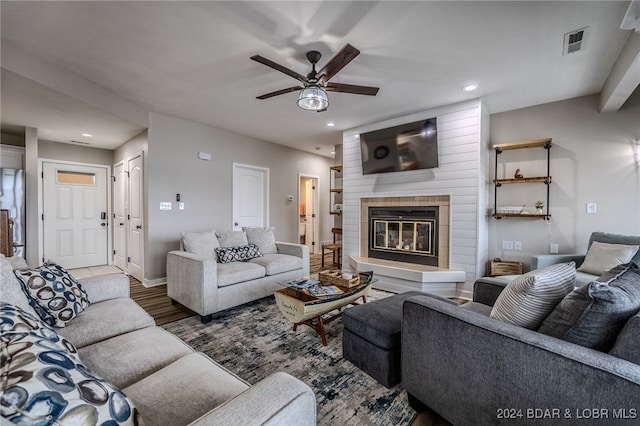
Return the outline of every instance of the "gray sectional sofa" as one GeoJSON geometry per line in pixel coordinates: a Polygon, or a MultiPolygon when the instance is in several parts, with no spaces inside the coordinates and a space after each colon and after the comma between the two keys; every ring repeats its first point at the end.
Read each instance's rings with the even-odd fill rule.
{"type": "Polygon", "coordinates": [[[408,392],[410,405],[418,411],[428,407],[456,426],[510,424],[558,425],[575,424],[629,425],[640,420],[640,349],[637,345],[640,334],[640,312],[630,319],[618,338],[621,349],[624,339],[627,360],[618,356],[622,351],[608,353],[588,348],[494,319],[489,317],[493,304],[505,286],[503,279],[483,278],[475,283],[473,301],[461,306],[426,295],[410,297],[404,304],[402,326],[402,385],[408,392]]]}
{"type": "MultiPolygon", "coordinates": [[[[137,414],[128,425],[137,422],[146,426],[183,425],[229,425],[233,424],[254,425],[316,425],[316,407],[314,394],[308,386],[286,373],[275,373],[252,386],[203,354],[195,351],[175,336],[156,326],[154,320],[129,297],[129,279],[124,273],[85,278],[80,281],[92,303],[64,327],[54,329],[60,337],[55,337],[50,330],[44,334],[52,341],[60,342],[63,337],[74,346],[84,367],[75,367],[86,378],[96,375],[124,393],[134,405],[137,414]]],[[[12,272],[11,264],[2,257],[2,283],[0,301],[9,304],[2,307],[18,306],[25,312],[35,315],[12,272]]],[[[3,353],[20,354],[14,358],[3,358],[3,373],[20,375],[24,365],[24,358],[31,350],[25,350],[20,341],[12,342],[8,330],[11,319],[3,314],[3,353]]],[[[16,411],[11,404],[25,391],[4,383],[0,393],[2,416],[9,416],[16,411]]],[[[62,382],[51,386],[62,395],[68,395],[69,389],[60,390],[62,382]]]]}
{"type": "Polygon", "coordinates": [[[203,323],[210,321],[215,313],[252,301],[269,296],[282,287],[278,283],[287,281],[309,275],[309,248],[304,245],[275,241],[271,228],[246,228],[242,231],[190,233],[183,233],[181,243],[184,249],[169,252],[167,256],[167,283],[168,295],[172,300],[185,306],[200,315],[203,323]],[[258,245],[262,255],[248,260],[221,263],[214,250],[229,247],[240,247],[249,244],[258,245]]]}

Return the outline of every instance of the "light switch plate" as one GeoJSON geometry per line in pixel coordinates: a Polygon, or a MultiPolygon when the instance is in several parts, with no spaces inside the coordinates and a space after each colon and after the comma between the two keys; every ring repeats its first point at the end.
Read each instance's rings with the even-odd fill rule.
{"type": "Polygon", "coordinates": [[[586,213],[589,214],[595,214],[597,211],[597,207],[596,203],[587,203],[586,206],[586,213]]]}
{"type": "Polygon", "coordinates": [[[172,203],[170,202],[160,202],[160,210],[171,210],[172,208],[172,203]]]}

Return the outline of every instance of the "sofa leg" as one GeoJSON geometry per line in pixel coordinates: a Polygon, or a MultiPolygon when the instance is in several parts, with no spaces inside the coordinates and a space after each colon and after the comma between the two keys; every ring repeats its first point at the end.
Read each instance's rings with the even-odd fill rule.
{"type": "Polygon", "coordinates": [[[421,412],[426,410],[427,406],[414,396],[412,394],[408,393],[407,393],[409,405],[412,408],[417,412],[421,412]]]}
{"type": "Polygon", "coordinates": [[[201,323],[205,324],[208,323],[212,320],[213,315],[211,314],[207,315],[200,315],[201,323]]]}
{"type": "Polygon", "coordinates": [[[171,305],[176,305],[179,303],[173,299],[170,299],[171,305]]]}

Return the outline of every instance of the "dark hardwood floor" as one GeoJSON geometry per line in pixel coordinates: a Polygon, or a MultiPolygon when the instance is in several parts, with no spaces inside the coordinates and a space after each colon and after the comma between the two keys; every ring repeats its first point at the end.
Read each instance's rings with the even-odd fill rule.
{"type": "MultiPolygon", "coordinates": [[[[187,308],[179,304],[172,304],[170,299],[167,295],[167,289],[166,285],[147,287],[143,286],[141,282],[129,276],[131,285],[131,297],[153,317],[158,325],[161,325],[192,316],[197,314],[187,308]]],[[[313,254],[310,257],[310,273],[317,273],[321,268],[321,256],[313,254]]],[[[325,258],[325,268],[337,267],[337,265],[331,265],[331,255],[327,254],[325,258]]]]}

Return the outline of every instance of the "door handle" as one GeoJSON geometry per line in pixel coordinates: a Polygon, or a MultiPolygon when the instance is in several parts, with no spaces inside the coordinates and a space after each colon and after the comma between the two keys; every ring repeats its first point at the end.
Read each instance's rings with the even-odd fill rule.
{"type": "Polygon", "coordinates": [[[234,222],[234,226],[238,226],[239,224],[236,222],[234,222]]]}
{"type": "Polygon", "coordinates": [[[136,228],[136,229],[140,229],[143,227],[141,225],[137,225],[136,228]]]}
{"type": "Polygon", "coordinates": [[[120,226],[124,226],[124,223],[119,223],[120,226]]]}
{"type": "Polygon", "coordinates": [[[101,226],[105,227],[106,225],[107,227],[107,224],[103,222],[102,224],[101,222],[101,226]]]}

